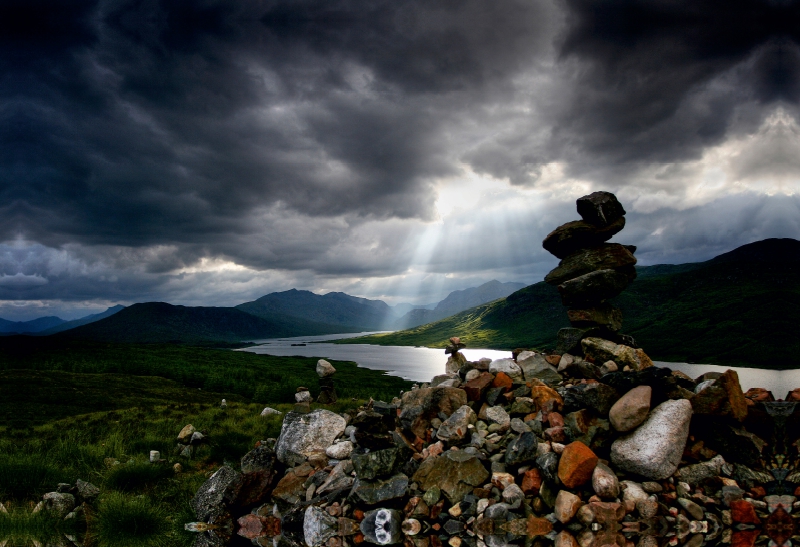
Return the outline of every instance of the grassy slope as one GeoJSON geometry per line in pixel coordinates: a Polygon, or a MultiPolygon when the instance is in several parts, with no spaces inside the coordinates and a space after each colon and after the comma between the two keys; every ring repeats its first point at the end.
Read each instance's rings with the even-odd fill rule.
{"type": "MultiPolygon", "coordinates": [[[[102,343],[67,340],[56,337],[36,338],[20,336],[0,338],[0,370],[51,370],[89,374],[106,373],[141,376],[157,376],[175,381],[180,385],[195,389],[234,394],[260,402],[292,402],[296,387],[303,385],[317,393],[316,358],[298,357],[278,357],[226,350],[175,345],[102,343]]],[[[400,378],[358,367],[354,362],[337,362],[336,386],[341,397],[393,397],[402,389],[407,389],[412,384],[400,378]]]]}
{"type": "Polygon", "coordinates": [[[522,289],[505,298],[476,307],[438,321],[410,329],[396,332],[335,341],[339,343],[366,343],[384,345],[418,345],[432,347],[445,347],[450,336],[459,336],[470,347],[505,349],[519,347],[539,347],[551,342],[553,332],[568,324],[560,298],[553,287],[540,283],[522,289]]]}
{"type": "Polygon", "coordinates": [[[800,318],[800,264],[796,263],[765,263],[713,264],[673,276],[647,276],[636,282],[616,300],[625,316],[625,331],[633,335],[650,354],[659,359],[783,369],[800,367],[800,340],[791,335],[800,318]]]}
{"type": "Polygon", "coordinates": [[[191,403],[218,404],[223,397],[233,401],[246,401],[242,396],[228,393],[222,394],[185,387],[171,380],[153,376],[135,376],[119,374],[83,374],[59,371],[23,370],[0,370],[0,423],[15,429],[20,429],[70,416],[99,411],[105,411],[170,403],[186,404],[191,403]]]}
{"type": "MultiPolygon", "coordinates": [[[[0,539],[10,537],[25,544],[59,536],[64,523],[27,522],[33,502],[62,482],[73,483],[79,478],[100,486],[101,496],[87,517],[91,544],[97,547],[191,545],[195,536],[182,530],[184,523],[195,520],[188,503],[199,487],[223,462],[233,465],[259,440],[278,436],[283,416],[259,417],[265,403],[284,412],[291,410],[295,388],[304,384],[316,395],[315,358],[266,356],[249,353],[170,345],[141,345],[79,342],[53,338],[12,337],[0,340],[0,499],[10,508],[11,517],[0,515],[0,539]],[[173,455],[176,433],[188,423],[209,433],[210,444],[201,446],[191,461],[173,455]],[[150,450],[159,450],[169,463],[155,467],[146,461],[150,450]],[[183,465],[184,471],[176,476],[171,468],[176,461],[183,465]],[[228,392],[208,391],[209,386],[229,387],[228,392]],[[219,409],[220,398],[228,398],[228,409],[219,409]],[[144,534],[140,523],[149,522],[144,534]],[[252,394],[257,402],[244,397],[252,394]]],[[[373,370],[357,368],[355,363],[334,361],[340,403],[322,408],[351,412],[371,396],[388,400],[412,383],[373,370]]]]}
{"type": "MultiPolygon", "coordinates": [[[[702,264],[643,268],[639,277],[615,302],[624,312],[624,332],[634,335],[641,346],[655,359],[716,363],[727,365],[785,369],[799,367],[800,341],[791,335],[800,317],[800,264],[796,262],[779,263],[751,262],[710,262],[702,264]]],[[[468,346],[507,349],[518,347],[554,347],[557,330],[568,325],[565,310],[555,288],[539,282],[517,292],[505,299],[474,308],[437,322],[400,332],[345,340],[340,343],[369,343],[385,345],[420,345],[443,348],[450,336],[459,335],[468,346]]]]}
{"type": "MultiPolygon", "coordinates": [[[[241,457],[259,440],[278,436],[283,416],[260,417],[261,404],[232,402],[225,411],[215,404],[166,404],[103,412],[95,412],[53,421],[27,430],[10,430],[0,425],[0,496],[13,515],[24,518],[30,513],[33,502],[46,492],[53,491],[59,482],[74,483],[77,478],[90,481],[101,489],[100,497],[87,514],[90,542],[97,547],[131,547],[190,546],[196,537],[182,530],[184,523],[196,520],[188,503],[201,484],[224,462],[236,467],[241,457]],[[209,443],[200,447],[191,460],[174,456],[175,437],[182,427],[189,423],[208,433],[209,443]],[[155,466],[147,462],[149,450],[159,450],[168,463],[155,466]],[[148,519],[133,513],[137,505],[147,513],[148,519]],[[181,463],[183,471],[176,475],[172,470],[173,463],[181,463]],[[147,530],[141,530],[141,522],[148,522],[147,530]]],[[[40,541],[49,536],[57,537],[64,522],[27,524],[0,516],[0,537],[21,532],[17,538],[27,545],[34,539],[40,541]]],[[[347,401],[326,408],[339,412],[354,408],[364,401],[347,401]]],[[[292,409],[291,405],[272,405],[284,413],[292,409]]]]}
{"type": "Polygon", "coordinates": [[[141,343],[184,343],[193,344],[212,341],[236,341],[275,337],[343,332],[347,330],[288,317],[258,317],[234,308],[196,307],[176,306],[159,302],[150,302],[132,305],[107,318],[54,335],[58,338],[116,342],[141,343]]]}

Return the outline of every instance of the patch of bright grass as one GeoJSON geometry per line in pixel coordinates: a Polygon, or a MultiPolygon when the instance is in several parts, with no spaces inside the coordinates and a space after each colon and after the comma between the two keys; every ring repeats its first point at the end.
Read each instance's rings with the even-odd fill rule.
{"type": "MultiPolygon", "coordinates": [[[[221,399],[267,403],[293,403],[296,387],[306,386],[317,396],[316,357],[279,357],[232,350],[153,344],[112,344],[68,341],[50,337],[0,337],[0,423],[24,430],[35,424],[66,416],[116,408],[149,407],[168,401],[190,404],[194,402],[211,403],[221,399]],[[37,386],[35,390],[23,389],[32,384],[37,386]]],[[[401,391],[410,389],[411,382],[377,371],[359,367],[353,362],[333,361],[337,393],[340,398],[376,399],[389,400],[401,391]]]]}

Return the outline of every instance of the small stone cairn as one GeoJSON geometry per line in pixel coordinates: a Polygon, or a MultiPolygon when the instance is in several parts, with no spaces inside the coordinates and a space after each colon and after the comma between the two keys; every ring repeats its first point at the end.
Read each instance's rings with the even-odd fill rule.
{"type": "Polygon", "coordinates": [[[445,354],[450,356],[447,361],[445,368],[447,374],[456,373],[467,361],[464,355],[459,351],[467,346],[463,343],[462,343],[459,337],[450,337],[448,345],[445,350],[445,354]]]}
{"type": "Polygon", "coordinates": [[[376,401],[338,413],[325,409],[298,409],[285,415],[279,438],[262,440],[242,458],[240,469],[224,465],[201,486],[192,502],[198,520],[185,526],[198,533],[194,547],[251,544],[280,547],[351,547],[362,544],[413,547],[673,547],[681,546],[790,547],[797,538],[800,488],[800,389],[777,401],[766,389],[752,389],[743,394],[736,371],[690,376],[654,365],[631,339],[619,334],[621,315],[607,302],[634,278],[632,248],[606,242],[624,226],[624,209],[611,194],[599,192],[578,200],[578,211],[584,220],[566,224],[549,235],[544,246],[563,260],[547,279],[560,289],[575,329],[561,334],[561,347],[555,352],[518,351],[512,359],[468,361],[459,352],[464,346],[457,337],[450,339],[446,372],[388,402],[376,401]]]}
{"type": "Polygon", "coordinates": [[[295,398],[294,412],[303,413],[307,414],[312,411],[310,405],[313,399],[309,389],[303,386],[301,386],[296,389],[295,398]]]}
{"type": "MultiPolygon", "coordinates": [[[[197,447],[200,445],[208,442],[207,432],[197,430],[192,424],[188,424],[181,429],[177,436],[177,444],[174,450],[174,454],[184,458],[191,459],[197,447]]],[[[155,463],[165,463],[166,459],[158,459],[155,463]]]]}
{"type": "Polygon", "coordinates": [[[335,388],[333,376],[337,370],[326,360],[320,359],[316,366],[316,372],[319,377],[319,383],[320,393],[317,399],[317,403],[326,405],[336,403],[338,399],[335,388]]]}

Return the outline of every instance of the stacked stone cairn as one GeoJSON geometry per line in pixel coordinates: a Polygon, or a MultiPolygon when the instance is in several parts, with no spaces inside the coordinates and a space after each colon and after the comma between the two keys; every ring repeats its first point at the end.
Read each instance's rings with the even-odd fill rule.
{"type": "MultiPolygon", "coordinates": [[[[58,483],[55,491],[45,493],[32,509],[31,514],[43,514],[53,520],[61,520],[69,524],[67,528],[68,532],[63,532],[57,524],[53,529],[54,534],[47,545],[83,545],[82,541],[86,531],[86,514],[96,511],[96,501],[100,493],[100,489],[91,483],[78,478],[74,484],[64,483],[58,483]]],[[[13,502],[0,503],[0,518],[4,515],[13,514],[18,513],[13,502]]],[[[4,547],[18,544],[13,541],[18,538],[3,536],[0,543],[4,547]]],[[[33,545],[42,545],[34,540],[33,545]]],[[[23,510],[28,511],[26,506],[23,510]]]]}
{"type": "MultiPolygon", "coordinates": [[[[636,278],[634,246],[607,242],[625,227],[625,211],[614,194],[607,192],[596,192],[577,199],[577,210],[582,219],[569,222],[555,229],[543,240],[543,247],[562,261],[545,278],[546,282],[557,287],[564,305],[568,307],[568,317],[572,326],[558,332],[559,352],[583,355],[585,344],[596,353],[609,355],[615,353],[613,343],[621,343],[629,348],[636,345],[631,337],[619,334],[622,324],[622,312],[608,301],[622,292],[636,278]]],[[[640,363],[636,350],[630,349],[625,356],[630,363],[624,363],[635,369],[650,365],[647,359],[640,363]]]]}
{"type": "MultiPolygon", "coordinates": [[[[208,442],[208,433],[204,431],[198,431],[192,424],[188,424],[181,429],[177,436],[177,444],[174,450],[174,454],[184,458],[191,459],[197,447],[200,445],[208,442]]],[[[165,463],[166,459],[159,459],[156,463],[165,463]]]]}
{"type": "Polygon", "coordinates": [[[320,359],[316,366],[316,371],[319,378],[319,386],[320,392],[316,402],[326,405],[336,403],[338,399],[335,389],[333,376],[337,370],[326,360],[320,359]]]}
{"type": "Polygon", "coordinates": [[[459,351],[467,346],[463,343],[462,343],[459,337],[450,337],[449,343],[445,349],[445,354],[450,356],[447,361],[445,367],[446,373],[450,374],[455,373],[467,362],[466,357],[459,351]]]}
{"type": "MultiPolygon", "coordinates": [[[[388,402],[376,401],[337,414],[327,409],[286,413],[279,438],[261,441],[242,458],[240,469],[224,465],[202,485],[192,503],[198,521],[185,525],[198,533],[194,547],[232,545],[352,547],[358,545],[403,545],[407,547],[550,547],[698,547],[721,544],[737,547],[790,547],[797,538],[794,514],[800,513],[800,467],[797,462],[800,437],[800,389],[777,401],[763,388],[742,392],[736,372],[706,373],[694,379],[646,361],[622,340],[588,336],[569,347],[574,353],[521,351],[512,359],[466,361],[456,369],[452,358],[463,346],[458,338],[451,338],[446,372],[388,402]],[[608,343],[606,355],[595,348],[608,343]]],[[[628,262],[612,261],[559,282],[560,286],[592,272],[604,279],[630,279],[628,249],[604,251],[606,239],[593,246],[574,243],[573,252],[614,254],[628,262]]],[[[605,197],[589,196],[606,221],[603,226],[594,220],[581,230],[593,234],[620,221],[622,209],[605,197]]],[[[576,327],[613,338],[617,322],[592,321],[576,327]]],[[[578,311],[601,307],[614,291],[606,290],[604,298],[584,298],[578,311]]]]}

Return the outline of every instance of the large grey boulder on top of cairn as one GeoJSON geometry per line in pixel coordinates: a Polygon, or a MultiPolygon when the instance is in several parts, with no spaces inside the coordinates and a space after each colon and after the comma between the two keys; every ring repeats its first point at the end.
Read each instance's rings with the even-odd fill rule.
{"type": "Polygon", "coordinates": [[[630,434],[615,441],[611,447],[611,460],[614,465],[625,471],[639,474],[651,479],[658,480],[669,478],[677,469],[687,441],[692,413],[691,403],[685,399],[665,401],[652,410],[645,422],[630,434]]]}
{"type": "Polygon", "coordinates": [[[337,371],[327,360],[321,359],[317,363],[316,368],[316,372],[320,378],[327,377],[332,375],[337,371]]]}
{"type": "Polygon", "coordinates": [[[279,461],[283,463],[299,463],[298,458],[303,460],[313,453],[318,452],[323,452],[343,433],[347,423],[344,418],[333,412],[321,408],[307,414],[289,412],[284,419],[275,450],[279,461]]]}

